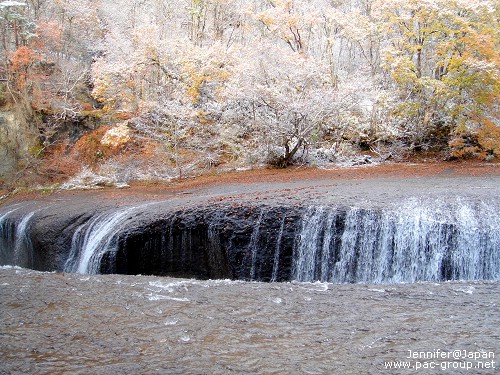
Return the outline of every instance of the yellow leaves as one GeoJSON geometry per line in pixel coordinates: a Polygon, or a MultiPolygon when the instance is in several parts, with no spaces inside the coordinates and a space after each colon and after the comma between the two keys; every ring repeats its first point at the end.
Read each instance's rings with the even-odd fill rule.
{"type": "Polygon", "coordinates": [[[279,1],[277,0],[270,3],[269,8],[254,15],[254,19],[261,22],[266,28],[273,35],[282,40],[295,52],[301,52],[305,49],[302,34],[306,31],[311,31],[320,21],[319,12],[315,10],[313,6],[302,3],[296,4],[292,1],[285,0],[279,1]]]}
{"type": "Polygon", "coordinates": [[[195,112],[195,118],[196,118],[198,123],[202,125],[206,125],[209,123],[210,113],[202,110],[195,112]]]}
{"type": "Polygon", "coordinates": [[[134,105],[136,98],[133,92],[134,85],[130,81],[124,82],[117,82],[115,77],[108,75],[102,75],[99,77],[94,79],[94,87],[91,95],[99,102],[103,104],[103,112],[111,112],[120,108],[125,108],[128,110],[134,110],[134,105]]]}
{"type": "Polygon", "coordinates": [[[216,71],[218,70],[210,71],[206,71],[195,69],[197,68],[192,66],[185,68],[185,80],[187,87],[186,95],[193,103],[197,103],[200,99],[201,94],[201,90],[208,84],[213,83],[218,84],[218,86],[228,79],[230,75],[227,71],[216,71]]]}
{"type": "Polygon", "coordinates": [[[226,50],[217,45],[205,48],[200,47],[191,51],[187,57],[178,61],[182,74],[183,82],[186,87],[186,95],[193,103],[197,103],[201,97],[203,89],[210,87],[210,91],[218,95],[222,92],[224,84],[231,76],[231,69],[230,58],[226,50]]]}
{"type": "Polygon", "coordinates": [[[185,68],[185,80],[187,83],[187,90],[186,94],[188,98],[190,98],[193,103],[195,103],[199,100],[201,93],[200,91],[206,81],[208,77],[207,77],[201,72],[196,69],[193,64],[189,64],[183,68],[185,68]]]}
{"type": "Polygon", "coordinates": [[[497,158],[500,157],[500,126],[497,125],[492,121],[487,118],[483,119],[483,124],[482,128],[478,132],[478,142],[481,147],[482,151],[481,155],[486,158],[490,155],[497,158]]]}
{"type": "MultiPolygon", "coordinates": [[[[414,116],[415,123],[425,122],[425,111],[429,108],[440,115],[435,117],[440,123],[444,121],[455,127],[463,126],[470,127],[480,118],[493,110],[495,97],[500,94],[500,59],[498,51],[498,33],[492,25],[498,25],[498,21],[481,7],[465,6],[463,2],[439,0],[399,0],[395,2],[387,0],[376,0],[377,9],[376,13],[380,26],[388,35],[388,43],[383,55],[383,64],[400,90],[400,97],[407,101],[419,104],[422,109],[415,112],[408,109],[415,107],[407,104],[401,106],[398,116],[404,123],[409,120],[404,116],[414,116]]],[[[467,137],[456,137],[451,145],[455,152],[464,155],[478,154],[484,147],[478,143],[479,133],[474,133],[474,141],[464,141],[467,137]]]]}
{"type": "Polygon", "coordinates": [[[465,49],[463,53],[456,53],[448,60],[448,69],[449,73],[443,78],[443,82],[459,90],[466,90],[468,97],[474,100],[477,105],[490,105],[492,101],[500,92],[500,78],[499,74],[500,66],[497,58],[490,59],[487,55],[482,55],[475,45],[471,45],[465,49]]]}
{"type": "Polygon", "coordinates": [[[416,83],[417,78],[415,63],[414,65],[413,61],[399,51],[393,49],[389,49],[385,51],[385,68],[389,70],[394,81],[399,85],[404,87],[408,87],[408,84],[412,85],[416,83]]]}
{"type": "Polygon", "coordinates": [[[276,20],[273,16],[272,14],[267,11],[266,11],[258,13],[255,17],[255,19],[261,22],[267,27],[270,29],[272,29],[276,22],[276,20]]]}
{"type": "Polygon", "coordinates": [[[100,76],[98,77],[94,77],[94,85],[92,95],[97,101],[101,103],[105,103],[103,110],[107,112],[114,108],[114,100],[110,96],[108,91],[111,85],[110,82],[110,77],[100,76]]]}

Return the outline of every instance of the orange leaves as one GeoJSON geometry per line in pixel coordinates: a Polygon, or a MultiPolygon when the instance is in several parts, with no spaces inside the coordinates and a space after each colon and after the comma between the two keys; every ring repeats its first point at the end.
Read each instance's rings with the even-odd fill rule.
{"type": "Polygon", "coordinates": [[[473,157],[485,160],[499,159],[500,155],[500,126],[496,125],[493,121],[487,118],[482,118],[480,126],[475,132],[465,131],[451,140],[449,145],[452,149],[451,155],[458,158],[471,158],[473,157]]]}
{"type": "Polygon", "coordinates": [[[12,80],[20,91],[24,89],[29,78],[31,68],[35,63],[40,61],[41,57],[37,52],[25,46],[22,46],[15,51],[10,53],[9,57],[10,67],[10,72],[12,76],[12,80]]]}
{"type": "Polygon", "coordinates": [[[34,62],[40,59],[40,55],[33,50],[25,46],[22,46],[15,51],[10,54],[9,59],[11,63],[12,71],[16,72],[28,69],[34,62]]]}
{"type": "Polygon", "coordinates": [[[486,159],[491,158],[496,158],[500,157],[500,126],[497,125],[492,121],[488,119],[484,119],[483,123],[483,127],[478,131],[478,142],[481,147],[481,154],[482,158],[486,159]]]}
{"type": "Polygon", "coordinates": [[[37,65],[46,59],[44,51],[48,50],[56,52],[61,46],[61,40],[62,30],[53,22],[40,23],[37,27],[37,38],[32,38],[30,44],[19,47],[8,55],[8,60],[9,64],[8,69],[12,80],[18,90],[22,91],[30,80],[39,80],[42,75],[37,72],[37,65]]]}

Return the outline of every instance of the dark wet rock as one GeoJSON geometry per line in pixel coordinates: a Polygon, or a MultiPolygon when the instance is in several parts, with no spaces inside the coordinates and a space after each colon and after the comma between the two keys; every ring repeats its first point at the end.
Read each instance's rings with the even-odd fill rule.
{"type": "MultiPolygon", "coordinates": [[[[342,186],[338,181],[330,185],[295,186],[291,188],[251,187],[245,185],[245,193],[235,195],[231,187],[225,187],[224,193],[199,190],[192,194],[174,195],[164,199],[148,200],[135,196],[110,198],[104,195],[77,193],[25,201],[11,201],[0,206],[0,264],[17,265],[38,270],[89,273],[149,274],[204,279],[228,279],[271,281],[328,281],[342,283],[372,282],[381,283],[454,280],[500,279],[500,260],[496,254],[500,245],[499,200],[495,192],[495,179],[461,180],[463,195],[449,195],[446,179],[423,180],[414,178],[412,188],[389,181],[353,181],[342,186]]],[[[460,186],[451,186],[451,190],[460,191],[460,186]]]]}
{"type": "Polygon", "coordinates": [[[104,273],[149,274],[205,278],[226,278],[248,280],[252,279],[270,281],[273,273],[273,264],[277,246],[279,245],[279,261],[282,266],[276,276],[276,280],[289,280],[292,265],[293,249],[297,229],[301,216],[301,208],[255,206],[255,207],[234,207],[221,205],[219,206],[201,207],[172,213],[160,219],[151,222],[141,223],[121,236],[119,249],[114,260],[106,259],[100,271],[104,273]],[[281,230],[281,225],[283,221],[287,224],[281,230]]]}

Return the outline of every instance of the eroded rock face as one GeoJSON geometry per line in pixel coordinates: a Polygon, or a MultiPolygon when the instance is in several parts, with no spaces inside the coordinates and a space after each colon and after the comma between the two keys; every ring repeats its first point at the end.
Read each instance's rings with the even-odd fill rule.
{"type": "Polygon", "coordinates": [[[25,116],[14,111],[0,111],[0,182],[9,180],[17,170],[19,161],[27,156],[30,150],[36,141],[36,131],[25,118],[25,116]]]}
{"type": "Polygon", "coordinates": [[[113,261],[108,260],[104,262],[102,271],[115,273],[148,274],[194,277],[206,279],[225,278],[246,280],[277,281],[290,280],[295,239],[302,209],[286,207],[269,207],[265,206],[235,207],[219,205],[176,212],[162,219],[130,231],[121,239],[118,253],[113,261]]]}
{"type": "Polygon", "coordinates": [[[494,199],[487,203],[461,198],[447,202],[417,199],[404,200],[391,208],[369,207],[348,207],[325,205],[292,205],[254,203],[238,204],[233,202],[207,203],[186,207],[173,204],[172,200],[120,205],[115,201],[50,202],[32,201],[3,206],[0,215],[0,264],[9,264],[46,271],[167,275],[203,279],[228,279],[271,281],[324,281],[342,283],[391,283],[425,281],[500,279],[500,263],[497,252],[500,245],[500,230],[497,217],[498,201],[494,199]]]}
{"type": "Polygon", "coordinates": [[[77,205],[72,207],[65,205],[48,205],[43,202],[31,202],[27,204],[15,204],[4,209],[0,215],[0,263],[19,266],[44,271],[62,271],[71,245],[72,237],[76,228],[91,217],[94,212],[89,204],[83,206],[77,205]]]}

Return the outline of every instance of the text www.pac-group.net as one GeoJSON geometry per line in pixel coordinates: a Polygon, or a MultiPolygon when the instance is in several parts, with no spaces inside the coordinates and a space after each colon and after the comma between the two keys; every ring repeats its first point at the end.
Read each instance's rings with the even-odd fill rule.
{"type": "Polygon", "coordinates": [[[431,369],[450,370],[458,370],[456,369],[469,370],[495,369],[497,364],[495,361],[495,353],[490,351],[471,351],[463,350],[443,351],[439,349],[432,351],[416,351],[408,350],[408,354],[403,360],[397,361],[387,361],[383,363],[386,370],[395,369],[400,369],[423,370],[431,369]]]}

